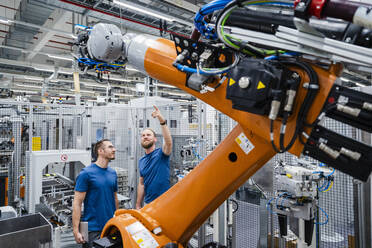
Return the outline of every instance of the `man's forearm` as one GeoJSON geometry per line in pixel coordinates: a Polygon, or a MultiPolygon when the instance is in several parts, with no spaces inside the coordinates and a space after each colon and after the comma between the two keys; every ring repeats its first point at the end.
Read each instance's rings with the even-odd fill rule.
{"type": "Polygon", "coordinates": [[[81,215],[81,205],[74,203],[73,204],[73,211],[72,218],[73,228],[73,232],[79,232],[79,227],[81,215]]]}
{"type": "Polygon", "coordinates": [[[144,188],[143,186],[139,184],[138,186],[137,195],[136,208],[140,208],[144,198],[144,188]]]}
{"type": "Polygon", "coordinates": [[[170,131],[167,125],[161,125],[162,132],[164,140],[164,142],[168,145],[172,145],[172,139],[170,131]]]}
{"type": "Polygon", "coordinates": [[[117,211],[119,208],[119,203],[118,198],[116,192],[115,195],[115,206],[117,211]]]}

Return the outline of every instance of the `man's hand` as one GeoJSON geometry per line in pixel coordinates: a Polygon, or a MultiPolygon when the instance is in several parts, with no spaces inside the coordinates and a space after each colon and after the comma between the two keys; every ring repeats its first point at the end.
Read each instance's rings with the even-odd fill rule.
{"type": "Polygon", "coordinates": [[[161,123],[165,122],[165,120],[160,111],[154,104],[153,106],[155,110],[152,112],[151,116],[154,118],[158,118],[159,122],[161,123]]]}
{"type": "Polygon", "coordinates": [[[86,242],[83,237],[81,233],[77,231],[78,232],[73,232],[76,243],[77,243],[81,244],[86,242]]]}

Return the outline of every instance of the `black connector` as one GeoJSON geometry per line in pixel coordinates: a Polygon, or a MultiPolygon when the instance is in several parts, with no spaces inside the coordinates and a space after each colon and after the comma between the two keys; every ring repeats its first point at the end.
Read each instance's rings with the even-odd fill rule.
{"type": "Polygon", "coordinates": [[[360,180],[365,181],[368,179],[372,171],[372,147],[369,146],[362,143],[341,135],[325,128],[321,126],[316,125],[313,129],[311,134],[305,146],[304,154],[316,159],[328,165],[360,180]]]}
{"type": "Polygon", "coordinates": [[[334,85],[328,97],[327,102],[328,104],[324,106],[326,110],[328,106],[336,103],[343,99],[347,99],[346,103],[338,103],[336,108],[331,108],[325,112],[326,116],[368,132],[372,132],[372,127],[371,123],[372,119],[372,112],[368,110],[371,103],[372,105],[371,95],[348,88],[338,85],[334,85]]]}
{"type": "Polygon", "coordinates": [[[309,20],[310,15],[309,14],[309,10],[312,0],[301,0],[297,5],[295,8],[294,14],[296,18],[297,17],[305,20],[309,20]]]}

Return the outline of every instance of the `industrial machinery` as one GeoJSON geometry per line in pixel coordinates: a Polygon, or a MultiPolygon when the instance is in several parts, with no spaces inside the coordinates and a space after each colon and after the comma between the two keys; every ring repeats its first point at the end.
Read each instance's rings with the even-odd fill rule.
{"type": "Polygon", "coordinates": [[[72,226],[72,205],[74,194],[74,182],[70,179],[60,174],[55,173],[44,175],[42,179],[42,193],[41,197],[40,204],[36,207],[38,211],[44,214],[44,216],[57,226],[72,226]]]}
{"type": "Polygon", "coordinates": [[[319,192],[327,192],[333,187],[335,169],[326,168],[325,166],[319,167],[315,164],[304,160],[298,160],[297,164],[287,164],[282,161],[278,162],[276,180],[278,187],[275,197],[269,200],[268,205],[268,211],[277,213],[281,236],[287,236],[288,232],[287,228],[288,224],[298,238],[297,243],[298,247],[313,247],[314,226],[328,223],[328,217],[325,211],[318,206],[319,192]],[[318,222],[316,217],[320,213],[326,216],[325,222],[318,222]]]}
{"type": "MultiPolygon", "coordinates": [[[[116,26],[108,24],[98,24],[80,35],[77,41],[79,64],[82,70],[99,67],[100,70],[110,70],[117,62],[126,61],[137,69],[158,80],[178,87],[207,103],[239,123],[221,143],[196,167],[183,179],[157,199],[140,210],[117,210],[114,216],[106,225],[96,246],[103,247],[184,247],[195,232],[222,202],[278,152],[288,152],[297,156],[308,155],[360,180],[366,181],[372,169],[372,148],[368,146],[324,128],[321,124],[324,115],[368,132],[372,132],[372,96],[343,86],[339,78],[344,70],[351,71],[362,76],[371,72],[372,56],[371,41],[372,15],[371,6],[349,1],[329,0],[322,1],[308,0],[263,0],[231,1],[215,0],[202,7],[196,15],[194,22],[196,29],[191,38],[173,35],[173,41],[167,39],[135,34],[122,35],[116,26]],[[311,18],[312,16],[338,18],[321,20],[311,18]],[[199,33],[203,36],[205,42],[199,42],[199,33]]],[[[303,181],[307,187],[306,191],[294,185],[292,194],[296,193],[310,199],[314,191],[313,181],[319,180],[314,175],[303,181]]],[[[276,210],[284,212],[292,203],[284,195],[279,197],[276,210]]],[[[304,215],[298,216],[307,220],[312,218],[311,200],[301,208],[304,215]]],[[[310,176],[307,170],[297,168],[299,175],[310,176]]],[[[295,178],[286,183],[296,183],[295,178]]],[[[300,202],[296,195],[293,201],[300,202]]]]}

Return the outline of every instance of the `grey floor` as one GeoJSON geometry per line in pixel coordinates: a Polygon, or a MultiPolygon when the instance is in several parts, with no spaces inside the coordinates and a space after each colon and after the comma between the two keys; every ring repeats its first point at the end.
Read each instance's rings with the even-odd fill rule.
{"type": "Polygon", "coordinates": [[[71,232],[62,233],[61,235],[60,246],[58,247],[63,248],[81,248],[81,245],[77,244],[76,243],[72,232],[70,231],[71,232]]]}

